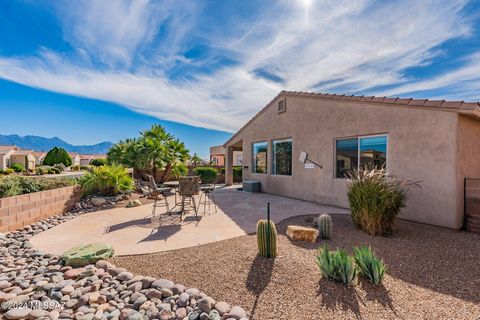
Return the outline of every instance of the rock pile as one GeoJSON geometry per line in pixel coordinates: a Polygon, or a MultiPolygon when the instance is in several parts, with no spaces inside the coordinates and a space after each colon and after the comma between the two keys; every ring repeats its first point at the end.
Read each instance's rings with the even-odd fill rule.
{"type": "Polygon", "coordinates": [[[0,311],[6,319],[74,319],[89,320],[112,319],[209,320],[247,320],[247,315],[241,307],[235,306],[231,307],[225,302],[218,302],[195,288],[188,288],[165,279],[157,279],[150,277],[134,275],[123,268],[119,268],[104,260],[78,268],[65,265],[61,257],[43,253],[32,248],[29,241],[32,236],[74,217],[80,212],[74,212],[53,217],[26,227],[22,230],[0,234],[0,311]]]}

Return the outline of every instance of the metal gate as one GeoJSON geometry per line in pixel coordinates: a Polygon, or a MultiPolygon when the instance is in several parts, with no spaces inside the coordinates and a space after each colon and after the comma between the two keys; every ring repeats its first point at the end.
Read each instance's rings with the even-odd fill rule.
{"type": "Polygon", "coordinates": [[[468,231],[480,233],[480,178],[465,178],[464,181],[464,228],[468,231]]]}

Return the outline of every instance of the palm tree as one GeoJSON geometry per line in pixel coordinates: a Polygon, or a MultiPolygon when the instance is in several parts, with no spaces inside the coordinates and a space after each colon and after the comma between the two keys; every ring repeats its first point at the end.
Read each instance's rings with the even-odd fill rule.
{"type": "Polygon", "coordinates": [[[179,163],[185,163],[189,158],[189,150],[185,147],[184,143],[177,139],[172,139],[167,142],[165,158],[164,159],[166,164],[164,168],[164,172],[160,178],[160,182],[162,183],[167,180],[170,175],[173,166],[179,163]]]}

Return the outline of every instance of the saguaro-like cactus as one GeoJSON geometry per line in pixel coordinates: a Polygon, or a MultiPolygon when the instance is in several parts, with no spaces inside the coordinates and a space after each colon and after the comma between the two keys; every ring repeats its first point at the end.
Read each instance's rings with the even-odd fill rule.
{"type": "Polygon", "coordinates": [[[332,235],[333,225],[332,219],[331,216],[325,213],[326,214],[321,214],[317,219],[316,223],[318,227],[319,233],[320,238],[325,239],[330,239],[332,235]]]}
{"type": "Polygon", "coordinates": [[[267,203],[267,220],[259,220],[257,223],[257,240],[259,252],[260,256],[268,258],[272,258],[276,257],[277,253],[277,231],[274,223],[270,219],[270,203],[267,203]]]}

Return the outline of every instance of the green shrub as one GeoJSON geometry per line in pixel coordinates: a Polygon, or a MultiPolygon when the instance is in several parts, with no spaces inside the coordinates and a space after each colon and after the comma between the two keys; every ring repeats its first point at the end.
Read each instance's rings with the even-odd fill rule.
{"type": "Polygon", "coordinates": [[[66,167],[64,167],[66,166],[62,163],[58,164],[55,164],[54,167],[55,168],[59,170],[60,172],[60,173],[64,171],[66,167]]]}
{"type": "Polygon", "coordinates": [[[386,272],[387,268],[384,264],[383,260],[379,259],[372,250],[369,246],[362,246],[362,247],[354,249],[355,254],[354,259],[357,266],[360,274],[376,285],[379,285],[382,281],[386,272]]]}
{"type": "Polygon", "coordinates": [[[237,165],[237,167],[233,167],[233,176],[234,180],[236,180],[240,178],[241,180],[242,176],[242,171],[243,171],[242,167],[238,167],[237,165]]]}
{"type": "Polygon", "coordinates": [[[195,174],[200,177],[201,182],[204,183],[212,183],[216,182],[217,177],[218,173],[218,170],[212,167],[196,167],[194,170],[195,174]]]}
{"type": "Polygon", "coordinates": [[[341,250],[333,251],[329,251],[328,247],[325,243],[319,250],[316,262],[322,274],[326,279],[335,281],[343,283],[347,285],[351,284],[355,278],[357,273],[357,270],[353,261],[353,258],[348,255],[345,251],[341,250]]]}
{"type": "Polygon", "coordinates": [[[37,175],[41,175],[46,174],[49,172],[49,168],[44,166],[39,166],[35,168],[35,172],[37,175]]]}
{"type": "Polygon", "coordinates": [[[91,166],[89,165],[80,165],[80,170],[86,171],[90,171],[91,170],[91,166]]]}
{"type": "Polygon", "coordinates": [[[5,175],[7,175],[11,174],[15,172],[12,168],[7,168],[4,172],[5,175]]]}
{"type": "Polygon", "coordinates": [[[120,165],[113,164],[93,168],[91,172],[88,172],[78,179],[79,182],[82,186],[85,194],[113,195],[132,191],[134,187],[134,183],[133,179],[129,174],[126,168],[120,165]]]}
{"type": "Polygon", "coordinates": [[[105,158],[97,158],[99,159],[95,159],[91,161],[91,165],[96,166],[102,166],[107,164],[107,159],[105,158]]]}
{"type": "Polygon", "coordinates": [[[0,177],[0,197],[7,197],[36,192],[74,185],[75,181],[69,178],[42,178],[19,176],[7,176],[3,177],[0,177]]]}
{"type": "Polygon", "coordinates": [[[61,172],[61,170],[59,168],[55,167],[51,167],[48,169],[48,173],[51,174],[60,174],[61,172]]]}
{"type": "Polygon", "coordinates": [[[54,147],[48,152],[43,161],[43,164],[53,166],[57,164],[62,164],[66,167],[70,166],[73,162],[71,158],[65,149],[57,147],[54,147]]]}
{"type": "Polygon", "coordinates": [[[70,168],[71,171],[79,171],[80,169],[80,165],[72,165],[70,168]]]}
{"type": "Polygon", "coordinates": [[[348,175],[348,196],[352,219],[359,228],[371,235],[378,235],[387,234],[392,231],[395,219],[400,212],[401,208],[405,207],[408,190],[407,187],[411,183],[388,177],[385,169],[375,169],[371,170],[361,169],[354,172],[348,175]]]}
{"type": "Polygon", "coordinates": [[[19,163],[15,163],[11,165],[10,168],[13,169],[14,172],[23,172],[25,171],[25,167],[21,164],[19,163]]]}

